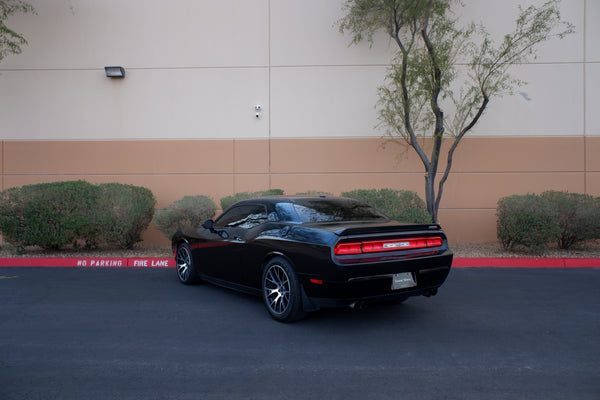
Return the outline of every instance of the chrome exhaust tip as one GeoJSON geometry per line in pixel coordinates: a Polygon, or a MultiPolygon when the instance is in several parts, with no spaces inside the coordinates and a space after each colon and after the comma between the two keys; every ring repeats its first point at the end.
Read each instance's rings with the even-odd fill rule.
{"type": "Polygon", "coordinates": [[[365,302],[358,301],[350,304],[349,306],[351,309],[358,310],[366,309],[368,306],[369,305],[365,302]]]}
{"type": "Polygon", "coordinates": [[[423,291],[422,294],[423,295],[426,297],[431,297],[436,295],[438,290],[436,289],[438,288],[433,288],[435,289],[428,289],[423,291]]]}

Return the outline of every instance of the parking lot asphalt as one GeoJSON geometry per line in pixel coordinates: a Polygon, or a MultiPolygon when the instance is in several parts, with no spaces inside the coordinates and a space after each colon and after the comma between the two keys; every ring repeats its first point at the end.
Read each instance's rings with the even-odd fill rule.
{"type": "Polygon", "coordinates": [[[453,399],[600,399],[600,270],[592,268],[460,268],[454,269],[436,297],[411,299],[400,305],[381,305],[362,310],[338,309],[317,311],[301,322],[283,325],[270,319],[260,300],[206,284],[188,287],[178,283],[172,268],[16,268],[0,268],[0,399],[453,399]]]}

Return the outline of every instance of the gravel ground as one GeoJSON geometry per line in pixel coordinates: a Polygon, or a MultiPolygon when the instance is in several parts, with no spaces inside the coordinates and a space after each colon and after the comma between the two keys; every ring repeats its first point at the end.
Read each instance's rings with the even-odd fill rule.
{"type": "Polygon", "coordinates": [[[456,257],[491,257],[500,258],[504,257],[508,258],[525,257],[560,258],[600,258],[600,240],[594,242],[590,242],[569,250],[563,250],[556,248],[548,248],[541,254],[532,254],[521,249],[506,251],[500,243],[486,244],[474,244],[450,245],[456,257]]]}
{"type": "Polygon", "coordinates": [[[99,247],[98,249],[90,250],[82,248],[77,249],[71,248],[67,248],[56,251],[46,250],[39,247],[27,247],[23,254],[17,254],[16,249],[12,246],[8,244],[3,244],[0,248],[0,257],[4,258],[9,257],[21,257],[25,258],[44,257],[54,257],[73,258],[86,257],[99,258],[103,257],[108,258],[125,258],[136,257],[143,258],[147,257],[152,258],[169,258],[173,257],[170,245],[147,245],[141,244],[134,246],[134,249],[128,250],[112,247],[99,247]]]}
{"type": "MultiPolygon", "coordinates": [[[[76,249],[69,248],[59,251],[50,251],[35,247],[27,248],[24,254],[18,255],[13,246],[3,243],[0,247],[0,257],[62,257],[66,258],[75,257],[114,258],[144,257],[155,258],[171,258],[173,255],[169,244],[161,245],[149,245],[139,244],[132,250],[125,250],[112,247],[102,247],[96,250],[76,249]]],[[[533,254],[522,251],[506,251],[499,243],[485,244],[472,244],[450,245],[456,257],[536,257],[559,258],[600,258],[600,241],[595,241],[571,250],[548,249],[542,254],[533,254]]]]}

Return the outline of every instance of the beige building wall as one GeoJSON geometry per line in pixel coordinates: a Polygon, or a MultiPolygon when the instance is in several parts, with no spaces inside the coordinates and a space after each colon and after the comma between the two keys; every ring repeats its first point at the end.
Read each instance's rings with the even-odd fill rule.
{"type": "MultiPolygon", "coordinates": [[[[382,150],[374,103],[394,46],[383,33],[373,45],[348,46],[349,38],[340,34],[334,24],[341,16],[343,0],[194,0],[154,1],[32,0],[38,15],[17,16],[8,22],[30,41],[22,54],[9,56],[0,63],[0,132],[2,189],[31,183],[71,179],[137,184],[153,190],[161,208],[185,195],[206,194],[217,200],[234,192],[280,188],[291,194],[314,189],[336,194],[358,188],[390,188],[414,190],[424,196],[424,170],[414,155],[390,144],[382,150]],[[126,69],[125,79],[107,79],[103,67],[118,64],[126,69]],[[257,119],[254,105],[262,105],[257,119]]],[[[514,67],[513,73],[529,83],[513,95],[493,100],[480,124],[459,149],[442,201],[440,219],[453,242],[495,242],[495,208],[499,197],[552,189],[600,195],[600,61],[599,35],[600,2],[589,0],[562,0],[563,17],[576,25],[576,34],[543,45],[535,62],[514,67]]],[[[511,28],[520,1],[468,0],[456,15],[485,24],[498,40],[511,28]]],[[[153,229],[146,234],[147,241],[166,241],[153,229]]]]}

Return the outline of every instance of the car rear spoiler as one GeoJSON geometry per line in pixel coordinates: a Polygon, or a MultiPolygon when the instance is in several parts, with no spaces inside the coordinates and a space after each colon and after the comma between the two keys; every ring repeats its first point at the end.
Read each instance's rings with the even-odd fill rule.
{"type": "Polygon", "coordinates": [[[362,225],[345,228],[337,230],[334,233],[339,236],[349,236],[371,234],[383,234],[393,232],[413,232],[436,231],[440,231],[441,229],[440,225],[436,224],[376,224],[372,225],[362,225]]]}

